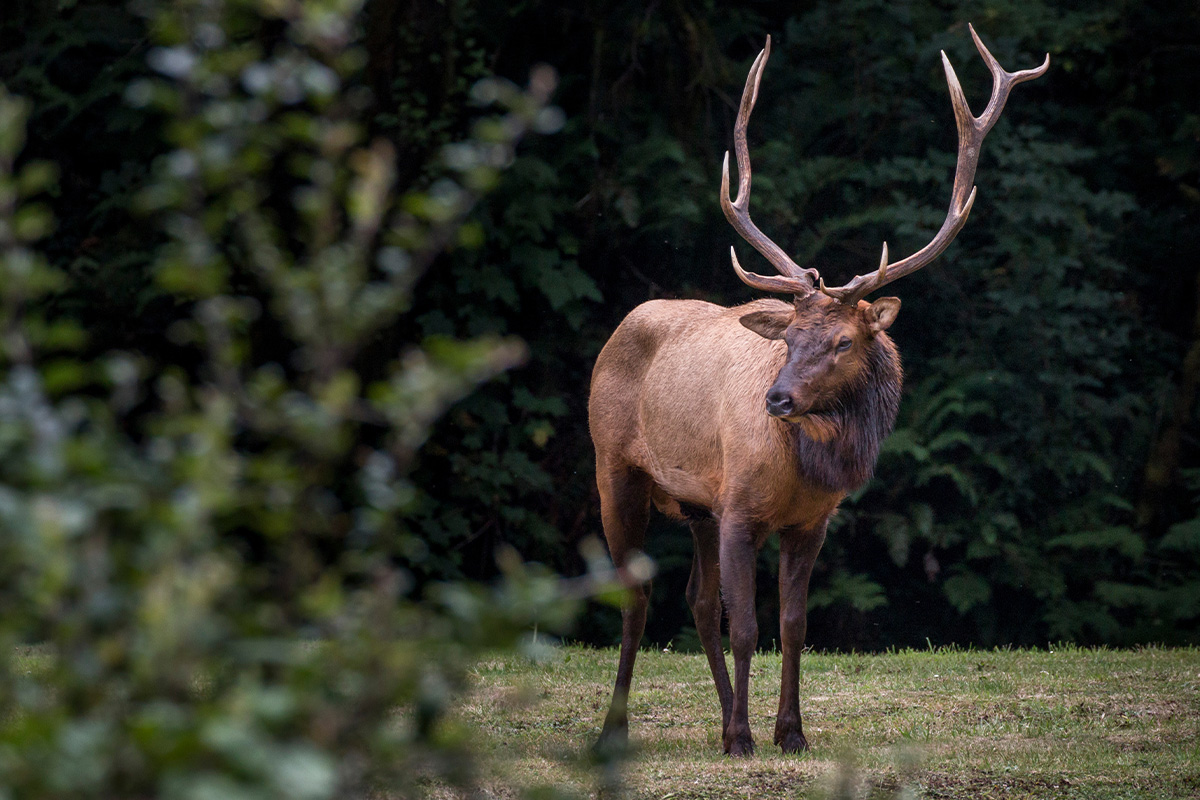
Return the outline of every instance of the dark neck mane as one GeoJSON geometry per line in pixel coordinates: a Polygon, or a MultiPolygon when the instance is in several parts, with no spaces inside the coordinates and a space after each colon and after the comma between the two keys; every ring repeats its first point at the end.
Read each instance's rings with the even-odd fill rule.
{"type": "Polygon", "coordinates": [[[872,475],[882,442],[893,428],[898,410],[903,376],[895,346],[882,334],[872,342],[867,354],[868,366],[859,382],[848,389],[831,410],[823,413],[836,425],[837,433],[827,441],[817,441],[807,435],[799,425],[793,425],[798,471],[803,479],[822,489],[848,493],[862,486],[872,475]]]}

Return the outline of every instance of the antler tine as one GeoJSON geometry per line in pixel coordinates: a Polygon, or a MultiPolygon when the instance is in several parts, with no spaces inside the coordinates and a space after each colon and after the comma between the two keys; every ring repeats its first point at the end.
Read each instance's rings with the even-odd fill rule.
{"type": "Polygon", "coordinates": [[[983,139],[998,119],[1013,86],[1041,76],[1049,69],[1049,54],[1040,67],[1011,73],[1004,70],[983,44],[973,27],[968,25],[974,41],[993,77],[993,91],[987,107],[978,118],[972,115],[955,72],[943,50],[941,54],[955,117],[959,140],[958,157],[950,206],[946,219],[932,241],[916,253],[889,266],[886,262],[886,245],[884,263],[878,272],[857,276],[844,286],[831,288],[820,285],[821,291],[845,303],[855,303],[864,296],[927,265],[945,250],[965,224],[976,197],[976,188],[973,183],[983,139]]]}
{"type": "Polygon", "coordinates": [[[845,286],[831,288],[827,287],[823,279],[819,279],[819,290],[825,294],[838,299],[853,290],[857,281],[861,281],[869,279],[877,282],[885,280],[889,268],[888,259],[888,247],[885,240],[882,247],[880,264],[877,273],[862,276],[858,276],[845,286]]]}
{"type": "Polygon", "coordinates": [[[1036,68],[1010,73],[1005,71],[988,50],[971,24],[968,24],[969,31],[978,50],[988,66],[994,80],[993,91],[987,107],[977,120],[982,136],[987,133],[999,118],[1012,87],[1020,83],[1040,77],[1049,69],[1050,60],[1048,53],[1042,65],[1036,68]]]}
{"type": "Polygon", "coordinates": [[[740,279],[752,287],[763,291],[791,293],[805,297],[815,291],[813,283],[817,276],[816,270],[802,269],[777,245],[761,232],[751,220],[748,208],[751,185],[751,169],[746,134],[749,118],[756,102],[763,70],[769,57],[771,40],[768,35],[764,48],[753,63],[748,75],[734,129],[734,143],[739,175],[738,195],[734,201],[729,199],[729,154],[726,150],[722,168],[721,205],[726,218],[739,234],[766,258],[780,272],[782,276],[765,276],[743,271],[731,247],[733,266],[740,279]]]}

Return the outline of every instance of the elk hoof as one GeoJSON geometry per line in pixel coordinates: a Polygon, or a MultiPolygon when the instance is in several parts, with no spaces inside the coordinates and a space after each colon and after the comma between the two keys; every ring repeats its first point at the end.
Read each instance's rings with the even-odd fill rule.
{"type": "Polygon", "coordinates": [[[628,730],[627,725],[605,725],[598,739],[593,746],[592,750],[594,755],[601,760],[607,760],[621,756],[627,753],[629,749],[628,730]]]}
{"type": "Polygon", "coordinates": [[[754,751],[754,745],[752,737],[747,731],[746,733],[736,734],[726,736],[724,743],[724,752],[733,757],[748,757],[753,755],[754,751]]]}
{"type": "Polygon", "coordinates": [[[783,754],[792,754],[810,750],[808,742],[802,732],[798,730],[794,730],[788,732],[777,738],[776,742],[781,748],[783,754]]]}

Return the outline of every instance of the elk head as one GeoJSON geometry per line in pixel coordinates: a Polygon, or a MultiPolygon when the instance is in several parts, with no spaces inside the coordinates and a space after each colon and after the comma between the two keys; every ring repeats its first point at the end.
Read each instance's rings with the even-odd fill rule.
{"type": "Polygon", "coordinates": [[[773,416],[799,424],[818,440],[832,437],[835,427],[822,423],[845,390],[862,381],[874,340],[894,322],[900,307],[900,299],[888,296],[869,303],[862,298],[891,282],[924,267],[944,251],[964,225],[977,195],[973,183],[982,141],[997,120],[1014,85],[1043,75],[1049,66],[1049,55],[1039,68],[1007,73],[986,48],[972,27],[968,26],[977,48],[993,76],[993,92],[983,115],[973,117],[952,67],[943,50],[942,58],[958,131],[958,157],[949,211],[943,224],[931,242],[916,253],[890,264],[885,241],[878,270],[855,277],[844,286],[828,288],[816,269],[802,269],[754,225],[748,212],[751,172],[746,133],[749,117],[757,98],[762,73],[770,52],[770,37],[750,69],[733,132],[739,177],[737,199],[729,199],[729,153],[725,153],[721,189],[721,208],[734,229],[775,267],[780,275],[768,276],[745,272],[731,246],[732,264],[741,281],[758,290],[793,294],[794,308],[753,312],[741,318],[742,325],[766,338],[787,342],[787,359],[766,396],[767,412],[773,416]]]}
{"type": "Polygon", "coordinates": [[[783,340],[787,347],[786,360],[766,396],[766,408],[770,415],[789,422],[800,423],[810,437],[823,442],[837,432],[836,415],[848,391],[865,383],[872,361],[870,350],[875,336],[885,330],[896,317],[901,303],[897,298],[882,298],[873,303],[843,304],[818,292],[802,298],[797,297],[793,308],[752,312],[740,318],[742,325],[767,339],[783,340]]]}

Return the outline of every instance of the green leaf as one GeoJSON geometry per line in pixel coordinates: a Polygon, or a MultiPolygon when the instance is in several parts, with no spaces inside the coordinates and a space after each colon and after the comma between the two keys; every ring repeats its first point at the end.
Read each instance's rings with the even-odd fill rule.
{"type": "Polygon", "coordinates": [[[827,586],[815,589],[809,597],[809,608],[821,608],[839,605],[848,605],[856,610],[864,613],[886,605],[888,601],[882,587],[863,573],[851,573],[839,570],[835,572],[827,586]]]}
{"type": "Polygon", "coordinates": [[[992,594],[990,585],[980,576],[972,572],[960,571],[945,580],[942,587],[945,595],[953,607],[961,614],[965,613],[976,606],[988,603],[991,599],[992,594]]]}
{"type": "Polygon", "coordinates": [[[1143,539],[1126,526],[1111,526],[1113,527],[1062,535],[1048,539],[1045,543],[1050,549],[1059,547],[1077,551],[1086,550],[1113,551],[1123,556],[1136,560],[1143,556],[1146,548],[1143,539]]]}
{"type": "Polygon", "coordinates": [[[1171,526],[1157,544],[1158,549],[1167,551],[1185,553],[1200,553],[1200,516],[1171,526]]]}

